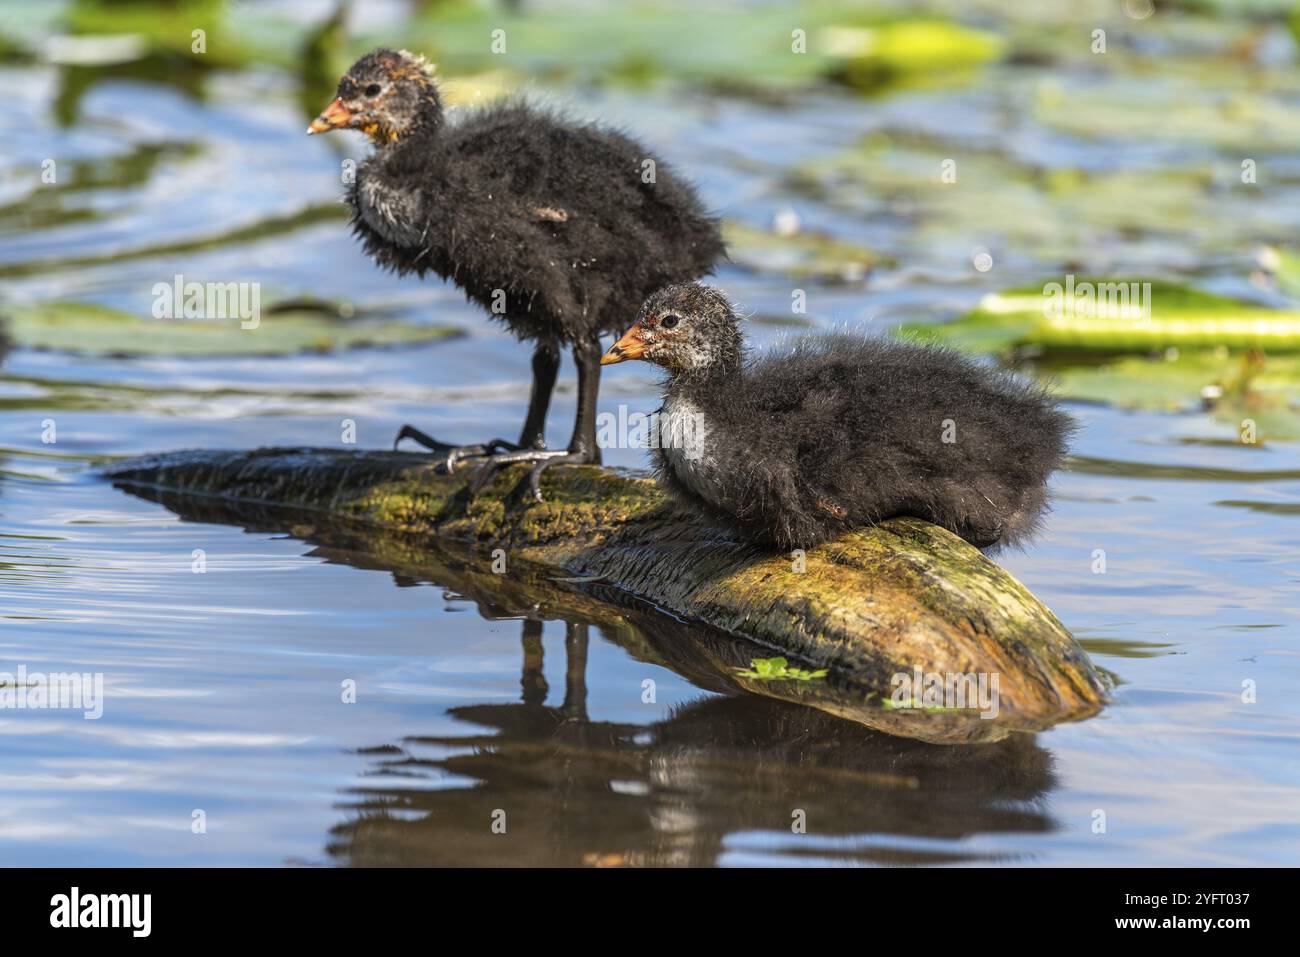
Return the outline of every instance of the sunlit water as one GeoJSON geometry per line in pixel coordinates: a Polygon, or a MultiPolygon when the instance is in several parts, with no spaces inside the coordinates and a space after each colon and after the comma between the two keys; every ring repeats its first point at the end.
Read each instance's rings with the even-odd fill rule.
{"type": "MultiPolygon", "coordinates": [[[[360,446],[384,447],[403,421],[464,441],[517,431],[528,378],[528,354],[445,287],[384,276],[362,258],[339,221],[201,251],[5,272],[6,299],[84,298],[147,312],[152,285],[176,273],[262,282],[267,290],[391,306],[402,316],[463,326],[468,336],[435,346],[277,359],[119,359],[13,350],[0,380],[0,670],[102,672],[107,700],[98,721],[57,709],[0,716],[0,864],[812,864],[819,863],[1292,864],[1300,847],[1300,684],[1295,596],[1300,575],[1300,448],[1280,442],[1248,447],[1206,416],[1132,413],[1079,405],[1078,467],[1057,479],[1056,509],[1041,540],[1000,560],[1052,608],[1117,684],[1112,703],[1094,719],[988,745],[949,748],[897,739],[791,704],[727,693],[665,667],[671,642],[691,641],[691,629],[645,617],[617,633],[529,608],[487,607],[440,579],[386,566],[350,543],[303,541],[290,533],[183,521],[161,506],[117,491],[92,473],[101,457],[192,446],[339,445],[342,419],[356,421],[360,446]],[[807,834],[791,833],[793,810],[807,812],[807,834]],[[506,837],[491,830],[498,809],[509,821],[506,837]],[[41,442],[46,419],[56,422],[57,442],[41,442]]],[[[91,86],[71,127],[53,125],[56,70],[0,71],[11,96],[2,182],[6,202],[22,202],[42,157],[92,164],[141,153],[158,154],[136,180],[68,192],[55,206],[87,215],[8,226],[0,238],[0,267],[94,256],[219,233],[337,197],[339,160],[359,144],[303,139],[290,81],[274,73],[215,76],[203,105],[172,88],[120,79],[91,86]]],[[[896,317],[946,319],[988,290],[1034,280],[1060,266],[1044,250],[1011,247],[989,276],[968,266],[978,235],[953,235],[937,245],[879,195],[828,202],[790,190],[783,168],[846,148],[874,128],[980,146],[1014,85],[996,77],[959,98],[921,92],[876,102],[822,94],[781,105],[627,92],[567,91],[575,110],[623,122],[663,148],[726,215],[761,223],[788,203],[809,223],[888,251],[901,261],[862,287],[809,284],[809,324],[885,330],[896,317]]],[[[1127,241],[1132,271],[1193,269],[1203,258],[1211,285],[1238,285],[1247,251],[1217,257],[1210,239],[1127,241]]],[[[768,317],[789,315],[791,281],[726,266],[717,281],[757,315],[749,335],[763,345],[789,331],[768,317]]],[[[1043,165],[1112,163],[1115,153],[1030,124],[1011,148],[1043,165]]],[[[604,377],[602,410],[654,408],[654,377],[625,365],[604,377]]],[[[564,377],[550,421],[551,444],[565,442],[575,397],[564,377]]],[[[1079,252],[1097,273],[1113,267],[1114,247],[1079,252]]],[[[1170,162],[1149,144],[1131,143],[1132,162],[1170,162]]],[[[607,462],[637,465],[641,452],[610,450],[607,462]]]]}

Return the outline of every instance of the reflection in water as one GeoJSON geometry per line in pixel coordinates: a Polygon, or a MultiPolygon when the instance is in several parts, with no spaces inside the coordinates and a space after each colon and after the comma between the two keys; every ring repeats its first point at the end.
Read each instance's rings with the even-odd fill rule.
{"type": "Polygon", "coordinates": [[[94,86],[114,80],[127,80],[166,84],[201,102],[205,96],[204,83],[211,70],[198,58],[151,54],[141,58],[120,63],[88,65],[73,64],[64,66],[60,71],[57,95],[52,104],[52,114],[61,127],[72,127],[81,117],[82,102],[94,86]]]}
{"type": "Polygon", "coordinates": [[[1163,481],[1174,480],[1203,482],[1266,483],[1300,479],[1300,471],[1292,469],[1276,469],[1208,467],[1182,464],[1174,465],[1077,455],[1070,457],[1069,470],[1082,474],[1130,479],[1159,480],[1163,481]]]}
{"type": "Polygon", "coordinates": [[[778,853],[866,863],[917,863],[990,859],[978,851],[917,846],[917,839],[957,841],[982,832],[1041,833],[1057,829],[1040,801],[1056,784],[1051,758],[1028,733],[1011,732],[986,743],[932,743],[877,731],[881,725],[923,737],[954,733],[969,741],[964,725],[867,706],[850,686],[827,682],[794,689],[788,681],[741,686],[733,677],[735,667],[771,653],[748,641],[643,608],[613,590],[560,588],[547,572],[513,565],[509,575],[492,575],[476,557],[438,541],[339,525],[316,514],[128,486],[131,493],[163,504],[189,521],[236,523],[251,531],[285,530],[315,546],[309,555],[333,563],[389,571],[399,587],[432,582],[475,604],[489,620],[522,620],[520,702],[455,706],[446,713],[469,726],[463,735],[407,736],[396,742],[378,742],[361,753],[376,784],[348,789],[340,803],[346,819],[334,827],[328,852],[342,863],[362,865],[707,865],[718,861],[741,832],[763,832],[760,839],[778,853]],[[592,631],[638,660],[673,670],[706,694],[651,724],[592,720],[588,714],[587,656],[592,631]],[[566,621],[564,694],[549,689],[543,670],[542,622],[566,621]],[[797,809],[806,815],[807,833],[796,837],[790,829],[797,809]],[[505,814],[505,834],[492,828],[498,810],[505,814]]]}
{"type": "Polygon", "coordinates": [[[569,623],[566,636],[566,682],[561,705],[548,707],[542,668],[541,622],[524,621],[521,703],[457,706],[448,713],[470,726],[463,735],[412,737],[364,751],[370,774],[386,778],[385,785],[349,788],[342,803],[347,819],[335,828],[328,852],[342,863],[365,865],[713,865],[728,851],[728,836],[757,830],[786,854],[860,863],[928,863],[986,859],[984,854],[917,848],[916,839],[958,840],[982,832],[1045,832],[1056,828],[1039,800],[1055,785],[1050,756],[1026,733],[974,746],[934,745],[893,737],[796,704],[750,696],[704,696],[649,725],[591,721],[586,714],[585,667],[589,626],[569,623]],[[796,837],[790,829],[797,809],[806,813],[807,834],[796,837]],[[505,834],[492,825],[504,811],[505,834]]]}

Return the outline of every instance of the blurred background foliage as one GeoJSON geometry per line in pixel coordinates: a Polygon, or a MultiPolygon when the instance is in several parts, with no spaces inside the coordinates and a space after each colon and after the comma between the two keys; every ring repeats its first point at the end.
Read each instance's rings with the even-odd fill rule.
{"type": "MultiPolygon", "coordinates": [[[[762,182],[743,200],[723,206],[735,265],[743,274],[855,290],[897,315],[899,331],[986,352],[1041,375],[1072,397],[1154,409],[1211,411],[1224,426],[1262,414],[1268,439],[1299,438],[1300,383],[1291,354],[1300,351],[1300,258],[1296,253],[1300,85],[1295,70],[1300,11],[1281,0],[1014,2],[613,3],[446,0],[402,3],[76,0],[65,3],[7,5],[0,27],[0,63],[55,71],[54,127],[93,136],[127,118],[86,113],[87,97],[109,80],[163,84],[204,107],[195,129],[135,138],[125,148],[65,159],[58,184],[41,184],[30,165],[4,164],[0,237],[45,231],[52,241],[36,255],[15,252],[0,259],[0,278],[30,280],[131,260],[153,261],[243,246],[338,220],[343,211],[323,197],[238,222],[162,236],[150,221],[113,223],[114,208],[151,192],[164,173],[222,147],[204,134],[240,115],[217,90],[232,73],[247,77],[242,95],[256,98],[259,83],[291,84],[304,123],[330,98],[338,76],[356,56],[380,43],[419,50],[436,63],[450,103],[464,107],[519,91],[582,97],[595,88],[671,110],[675,96],[710,97],[716,111],[758,104],[787,118],[788,136],[817,146],[774,154],[740,147],[720,161],[762,182]],[[1034,292],[1067,273],[1157,282],[1152,320],[1138,330],[1113,322],[1076,319],[1065,329],[1044,319],[1034,292]],[[987,297],[1012,290],[1023,297],[1017,310],[993,310],[987,297]],[[114,227],[92,242],[60,241],[95,223],[114,227]],[[971,268],[983,250],[995,268],[971,268]],[[819,132],[848,123],[834,138],[819,132]]],[[[104,350],[132,327],[100,300],[67,335],[76,307],[55,283],[17,284],[9,338],[37,348],[74,349],[81,335],[104,350]]],[[[278,285],[299,328],[282,340],[326,348],[392,339],[396,327],[340,338],[310,324],[337,323],[338,294],[323,306],[286,275],[278,285]]],[[[154,344],[186,354],[222,338],[175,331],[154,344]]],[[[348,301],[348,319],[364,323],[385,304],[348,301]]],[[[775,322],[781,309],[759,307],[775,322]]]]}

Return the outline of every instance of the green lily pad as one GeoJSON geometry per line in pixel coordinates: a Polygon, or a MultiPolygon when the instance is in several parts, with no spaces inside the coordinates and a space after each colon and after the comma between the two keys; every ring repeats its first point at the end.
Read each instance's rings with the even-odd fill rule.
{"type": "Polygon", "coordinates": [[[65,27],[74,37],[116,36],[132,38],[141,55],[157,55],[187,59],[211,68],[243,66],[252,60],[239,32],[228,28],[225,3],[220,0],[181,0],[166,4],[144,0],[121,0],[109,3],[102,0],[81,0],[68,6],[65,27]],[[196,30],[204,31],[198,38],[195,34],[196,30]]]}
{"type": "Polygon", "coordinates": [[[1300,355],[1265,356],[1258,352],[1234,353],[1220,349],[1191,352],[1172,350],[1160,357],[1124,356],[1097,366],[1076,366],[1043,372],[1053,389],[1067,398],[1099,402],[1123,408],[1165,411],[1208,411],[1215,420],[1234,428],[1240,441],[1253,444],[1300,438],[1300,355]]]}
{"type": "Polygon", "coordinates": [[[1250,142],[1253,154],[1286,149],[1300,136],[1300,121],[1285,92],[1261,89],[1244,77],[1237,66],[1202,64],[1194,71],[1171,70],[1157,76],[1147,72],[1139,77],[1117,74],[1089,84],[1042,83],[1036,90],[1031,107],[1036,121],[1081,138],[1093,140],[1119,140],[1152,135],[1154,130],[1162,141],[1191,144],[1210,144],[1233,151],[1250,142]],[[1212,88],[1216,94],[1206,96],[1205,89],[1212,88]]]}
{"type": "Polygon", "coordinates": [[[1059,352],[1095,351],[1107,353],[1146,352],[1170,349],[1261,349],[1269,353],[1300,351],[1300,311],[1277,310],[1168,283],[1135,279],[1084,279],[1073,280],[1072,288],[1056,279],[1045,284],[986,296],[973,313],[946,325],[905,324],[899,331],[926,341],[938,341],[974,351],[997,351],[1028,346],[1059,352]]]}
{"type": "Polygon", "coordinates": [[[872,251],[824,233],[805,230],[786,235],[737,222],[729,222],[724,225],[724,236],[731,259],[739,265],[757,272],[772,272],[798,279],[810,278],[834,282],[859,282],[884,259],[872,251]]]}
{"type": "Polygon", "coordinates": [[[146,386],[107,379],[64,378],[6,373],[0,376],[0,412],[31,411],[97,411],[154,415],[195,416],[210,411],[214,402],[241,409],[241,415],[289,415],[315,412],[329,406],[341,407],[374,396],[354,389],[330,388],[285,388],[269,382],[264,388],[189,386],[181,384],[146,386]]]}
{"type": "Polygon", "coordinates": [[[848,149],[799,161],[785,175],[786,188],[857,216],[875,217],[886,209],[910,222],[909,244],[927,257],[964,258],[975,245],[1030,254],[1041,263],[1078,263],[1081,250],[1118,245],[1140,251],[1144,243],[1174,235],[1206,256],[1229,254],[1259,241],[1259,192],[1215,190],[1213,172],[1202,169],[1163,169],[1157,177],[1144,170],[1087,170],[1055,168],[989,142],[978,148],[958,147],[932,134],[895,129],[875,130],[848,149]]]}
{"type": "Polygon", "coordinates": [[[361,346],[389,346],[437,341],[460,334],[454,327],[415,324],[392,320],[345,320],[318,310],[277,311],[273,306],[263,309],[257,328],[241,328],[240,320],[176,319],[145,318],[92,303],[59,301],[35,305],[11,306],[0,312],[4,333],[13,344],[33,348],[91,354],[208,356],[225,355],[287,355],[308,352],[325,352],[361,346]]]}
{"type": "Polygon", "coordinates": [[[872,90],[908,77],[924,78],[931,81],[945,74],[958,74],[1001,57],[1005,49],[1005,43],[996,35],[937,20],[914,20],[867,27],[833,26],[825,28],[818,37],[822,47],[843,60],[842,66],[832,72],[835,78],[858,89],[872,90]]]}
{"type": "Polygon", "coordinates": [[[906,324],[897,328],[897,334],[976,352],[998,353],[1006,358],[1034,356],[1034,372],[1063,397],[1127,408],[1166,411],[1203,410],[1258,442],[1300,438],[1300,312],[1275,310],[1165,282],[1123,279],[1076,281],[1018,289],[986,296],[972,314],[943,325],[906,324]]]}
{"type": "Polygon", "coordinates": [[[502,60],[490,41],[498,29],[513,68],[530,77],[580,76],[601,81],[613,78],[642,83],[661,77],[699,82],[739,91],[799,88],[833,77],[857,88],[874,88],[900,80],[926,79],[987,61],[1001,54],[1001,43],[995,36],[935,19],[901,18],[877,11],[865,11],[854,0],[833,0],[803,7],[795,18],[784,5],[754,5],[738,17],[733,9],[694,4],[689,9],[689,29],[683,29],[683,9],[680,5],[638,3],[584,8],[579,17],[566,10],[528,9],[521,16],[494,6],[450,0],[415,18],[404,27],[404,42],[452,72],[492,69],[502,60]]]}
{"type": "MultiPolygon", "coordinates": [[[[933,18],[902,18],[887,11],[864,10],[856,0],[829,0],[801,9],[795,18],[785,4],[756,5],[738,17],[733,9],[643,2],[621,5],[519,10],[470,0],[442,0],[421,8],[401,23],[402,46],[427,54],[446,73],[499,70],[504,60],[527,77],[576,77],[644,82],[663,77],[754,91],[807,86],[829,77],[871,91],[895,81],[923,81],[954,74],[1000,55],[1005,43],[997,36],[933,18]],[[688,8],[690,30],[681,28],[688,8]],[[499,35],[505,49],[492,42],[499,35]]],[[[76,0],[55,21],[66,57],[221,69],[265,62],[301,72],[304,105],[329,92],[350,60],[380,43],[393,44],[393,29],[359,35],[346,29],[343,15],[311,24],[268,5],[201,0],[76,0]],[[204,30],[202,47],[197,47],[194,30],[204,30]]],[[[29,56],[40,38],[24,38],[16,50],[29,56]]]]}

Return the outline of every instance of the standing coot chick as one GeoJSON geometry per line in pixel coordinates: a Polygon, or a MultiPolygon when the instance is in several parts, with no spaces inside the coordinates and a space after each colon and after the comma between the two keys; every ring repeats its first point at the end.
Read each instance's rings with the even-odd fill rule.
{"type": "Polygon", "coordinates": [[[518,338],[534,343],[533,382],[528,412],[518,443],[499,440],[457,448],[407,425],[398,434],[446,456],[449,470],[465,456],[486,457],[478,488],[499,464],[534,461],[533,488],[549,463],[599,463],[595,424],[602,331],[620,332],[632,310],[657,288],[708,274],[725,251],[717,220],[706,213],[694,191],[632,138],[596,125],[575,123],[517,100],[474,110],[455,122],[448,122],[428,63],[409,52],[378,49],[358,60],[340,80],[336,98],[308,128],[312,133],[341,128],[359,129],[369,137],[376,151],[358,167],[345,196],[352,209],[352,226],[369,255],[399,274],[433,272],[456,283],[471,298],[505,321],[518,338]],[[578,408],[572,439],[566,451],[545,451],[544,426],[562,346],[571,346],[578,372],[578,408]]]}
{"type": "Polygon", "coordinates": [[[1062,464],[1073,422],[1042,389],[1005,372],[990,370],[951,350],[844,334],[802,339],[786,352],[748,360],[732,304],[716,289],[693,282],[664,289],[647,299],[634,326],[603,356],[602,365],[643,358],[668,370],[655,455],[659,480],[678,497],[755,541],[787,549],[811,547],[851,529],[901,515],[915,516],[949,529],[979,547],[1017,543],[1032,534],[1046,507],[1046,479],[1062,464]]]}

